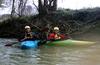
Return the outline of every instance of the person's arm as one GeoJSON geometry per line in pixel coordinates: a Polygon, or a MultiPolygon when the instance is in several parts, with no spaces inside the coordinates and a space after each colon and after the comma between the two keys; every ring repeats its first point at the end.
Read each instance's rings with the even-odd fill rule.
{"type": "Polygon", "coordinates": [[[55,40],[55,36],[52,32],[48,37],[48,40],[55,40]]]}
{"type": "Polygon", "coordinates": [[[30,38],[33,38],[33,35],[31,31],[30,36],[30,38]]]}

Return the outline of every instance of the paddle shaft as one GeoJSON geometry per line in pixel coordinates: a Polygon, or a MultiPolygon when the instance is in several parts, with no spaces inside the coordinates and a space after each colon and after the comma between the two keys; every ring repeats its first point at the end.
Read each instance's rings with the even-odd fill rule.
{"type": "Polygon", "coordinates": [[[19,42],[12,42],[14,43],[8,42],[10,43],[5,44],[5,46],[11,46],[18,43],[19,42]]]}

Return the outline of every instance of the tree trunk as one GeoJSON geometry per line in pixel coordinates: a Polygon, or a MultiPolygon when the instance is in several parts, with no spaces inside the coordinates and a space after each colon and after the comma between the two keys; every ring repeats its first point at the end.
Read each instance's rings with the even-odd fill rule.
{"type": "Polygon", "coordinates": [[[57,0],[54,0],[53,5],[53,11],[56,11],[57,7],[57,0]]]}
{"type": "Polygon", "coordinates": [[[15,0],[13,0],[12,6],[11,17],[14,17],[15,11],[15,0]]]}
{"type": "Polygon", "coordinates": [[[45,15],[53,12],[56,11],[57,7],[57,0],[38,0],[39,13],[39,15],[45,15]]]}
{"type": "Polygon", "coordinates": [[[27,0],[23,1],[25,0],[19,0],[20,4],[19,2],[18,9],[18,14],[19,16],[23,16],[24,15],[24,11],[26,6],[27,0]]]}

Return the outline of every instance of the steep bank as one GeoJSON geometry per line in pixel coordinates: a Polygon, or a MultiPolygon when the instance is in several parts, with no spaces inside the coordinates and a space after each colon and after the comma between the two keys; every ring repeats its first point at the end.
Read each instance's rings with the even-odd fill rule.
{"type": "Polygon", "coordinates": [[[89,41],[94,41],[98,43],[100,42],[100,24],[99,22],[96,26],[90,29],[83,33],[79,34],[73,36],[74,39],[83,40],[87,40],[87,41],[91,40],[89,41]]]}
{"type": "MultiPolygon", "coordinates": [[[[73,10],[66,10],[68,9],[62,10],[57,10],[56,12],[49,14],[45,16],[41,16],[37,15],[33,16],[28,16],[18,17],[12,18],[5,20],[1,23],[0,24],[0,37],[23,37],[24,35],[24,27],[25,25],[29,25],[31,26],[33,31],[36,32],[40,32],[40,30],[41,30],[48,27],[49,31],[52,31],[52,29],[54,26],[58,26],[61,30],[61,33],[68,34],[66,33],[71,34],[80,34],[89,30],[90,29],[95,27],[98,23],[100,20],[100,15],[99,17],[100,9],[100,8],[94,8],[94,9],[78,10],[79,11],[73,10]]],[[[42,33],[44,34],[44,30],[42,33]]]]}

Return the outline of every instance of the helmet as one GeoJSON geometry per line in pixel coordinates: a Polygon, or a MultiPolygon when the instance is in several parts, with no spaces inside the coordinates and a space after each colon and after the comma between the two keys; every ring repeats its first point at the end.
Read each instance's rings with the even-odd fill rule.
{"type": "Polygon", "coordinates": [[[59,27],[54,27],[54,30],[59,30],[59,27]]]}
{"type": "Polygon", "coordinates": [[[25,29],[29,29],[31,27],[29,26],[25,26],[25,29]]]}

